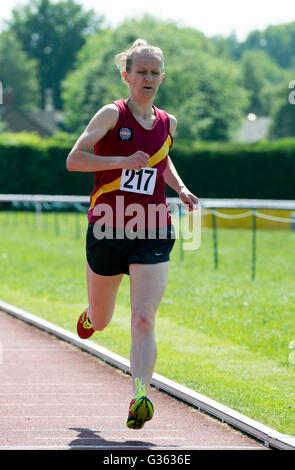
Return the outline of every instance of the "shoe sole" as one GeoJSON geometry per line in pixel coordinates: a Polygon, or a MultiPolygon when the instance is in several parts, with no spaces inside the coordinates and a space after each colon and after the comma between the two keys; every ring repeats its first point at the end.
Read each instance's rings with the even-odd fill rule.
{"type": "Polygon", "coordinates": [[[83,333],[79,332],[78,327],[77,330],[77,335],[78,335],[80,339],[87,339],[91,337],[94,333],[93,331],[91,334],[86,334],[84,335],[83,333]]]}
{"type": "Polygon", "coordinates": [[[131,411],[134,417],[134,419],[127,420],[127,427],[133,429],[141,429],[144,425],[145,422],[151,420],[153,416],[154,410],[152,402],[146,397],[142,397],[137,400],[132,406],[131,411]]]}

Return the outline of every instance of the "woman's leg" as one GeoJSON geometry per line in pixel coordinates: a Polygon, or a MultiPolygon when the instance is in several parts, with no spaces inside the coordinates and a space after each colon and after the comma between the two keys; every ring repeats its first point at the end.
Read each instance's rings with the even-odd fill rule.
{"type": "Polygon", "coordinates": [[[102,331],[110,322],[114,311],[117,293],[124,274],[109,276],[100,275],[93,272],[87,261],[86,266],[87,284],[89,305],[87,310],[89,319],[94,330],[102,331]]]}
{"type": "Polygon", "coordinates": [[[170,261],[156,264],[129,264],[130,276],[131,319],[131,337],[132,341],[130,357],[131,373],[132,371],[134,395],[138,393],[136,389],[135,382],[136,377],[140,378],[145,387],[147,393],[152,377],[157,355],[157,349],[154,330],[156,313],[166,288],[168,276],[169,262],[170,261]]]}

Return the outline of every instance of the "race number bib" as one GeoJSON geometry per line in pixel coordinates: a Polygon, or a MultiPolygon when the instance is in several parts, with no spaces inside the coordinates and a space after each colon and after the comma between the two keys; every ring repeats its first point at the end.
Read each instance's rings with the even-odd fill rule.
{"type": "Polygon", "coordinates": [[[147,168],[149,167],[138,170],[133,170],[123,169],[122,171],[120,188],[122,191],[126,191],[138,193],[143,194],[152,195],[154,191],[156,181],[157,169],[155,168],[147,168]]]}

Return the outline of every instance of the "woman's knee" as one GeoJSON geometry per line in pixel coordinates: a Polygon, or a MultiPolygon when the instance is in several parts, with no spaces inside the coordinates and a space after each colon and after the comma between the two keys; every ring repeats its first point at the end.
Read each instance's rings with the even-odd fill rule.
{"type": "Polygon", "coordinates": [[[94,311],[96,310],[89,309],[88,312],[88,316],[92,326],[95,331],[103,331],[108,325],[110,323],[111,317],[103,315],[104,312],[94,311]]]}
{"type": "Polygon", "coordinates": [[[135,330],[139,330],[144,333],[149,333],[154,330],[155,320],[155,314],[152,312],[147,312],[143,310],[135,310],[132,312],[131,319],[131,328],[135,330]]]}

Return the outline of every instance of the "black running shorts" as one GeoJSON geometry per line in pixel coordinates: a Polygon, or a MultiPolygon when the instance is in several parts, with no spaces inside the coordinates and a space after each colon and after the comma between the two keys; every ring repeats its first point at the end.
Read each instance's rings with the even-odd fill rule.
{"type": "Polygon", "coordinates": [[[86,257],[91,270],[98,274],[109,276],[121,274],[123,273],[129,275],[129,264],[135,263],[140,264],[154,264],[169,261],[169,255],[175,242],[175,233],[173,225],[168,226],[164,228],[154,230],[152,238],[145,232],[146,238],[137,238],[131,239],[124,234],[124,238],[119,238],[114,235],[113,238],[96,238],[93,232],[94,223],[89,223],[86,238],[86,257]]]}

